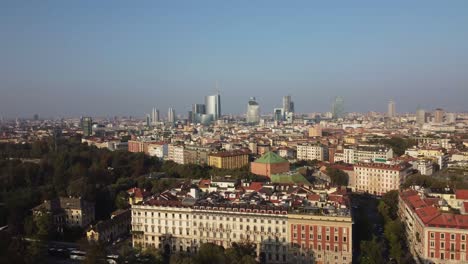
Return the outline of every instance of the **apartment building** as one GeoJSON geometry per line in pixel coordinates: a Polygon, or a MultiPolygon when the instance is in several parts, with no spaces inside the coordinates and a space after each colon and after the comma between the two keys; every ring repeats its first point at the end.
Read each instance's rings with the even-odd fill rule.
{"type": "Polygon", "coordinates": [[[41,204],[32,209],[34,216],[39,215],[43,213],[48,213],[52,214],[55,226],[59,232],[63,231],[63,227],[86,227],[95,220],[95,209],[94,204],[86,201],[80,198],[68,197],[61,197],[51,200],[46,200],[41,204]]]}
{"type": "Polygon", "coordinates": [[[455,264],[468,262],[467,240],[468,236],[468,215],[463,215],[444,210],[437,205],[444,204],[440,198],[430,197],[423,193],[419,193],[413,190],[406,190],[399,193],[399,215],[405,226],[405,230],[408,240],[408,244],[413,255],[416,255],[424,263],[433,263],[438,264],[447,263],[451,263],[455,264]]]}
{"type": "Polygon", "coordinates": [[[249,155],[246,151],[238,150],[230,151],[213,153],[209,154],[208,161],[209,166],[210,166],[222,169],[234,169],[241,168],[249,164],[249,155]]]}
{"type": "MultiPolygon", "coordinates": [[[[385,162],[393,157],[393,150],[384,146],[376,145],[360,145],[356,146],[349,146],[344,148],[343,153],[343,162],[351,164],[357,163],[363,161],[369,160],[373,162],[385,162]]],[[[335,161],[339,160],[335,156],[335,161]]]]}
{"type": "Polygon", "coordinates": [[[352,219],[343,198],[338,195],[317,194],[303,188],[284,185],[277,189],[283,191],[267,197],[287,197],[285,201],[291,200],[295,205],[287,208],[281,201],[275,201],[276,205],[265,205],[264,194],[254,191],[239,193],[240,188],[229,192],[238,192],[235,198],[226,198],[227,193],[219,192],[213,192],[198,199],[192,199],[180,194],[182,189],[178,188],[176,192],[167,191],[158,196],[132,206],[132,224],[133,246],[144,248],[153,247],[168,253],[182,252],[191,253],[197,252],[201,244],[210,242],[228,248],[234,242],[243,242],[248,241],[256,245],[256,252],[259,260],[264,263],[352,263],[352,219]],[[305,202],[309,206],[302,206],[305,202]]]}
{"type": "Polygon", "coordinates": [[[315,160],[324,161],[329,159],[328,156],[328,148],[325,146],[317,144],[306,143],[302,143],[297,145],[297,159],[300,160],[315,160]]]}
{"type": "Polygon", "coordinates": [[[412,167],[411,165],[405,162],[396,164],[391,164],[368,162],[361,162],[354,165],[355,179],[355,190],[359,192],[366,192],[377,195],[381,195],[392,190],[398,190],[401,184],[405,181],[406,177],[410,174],[412,167]]]}
{"type": "Polygon", "coordinates": [[[166,159],[174,161],[175,163],[182,164],[186,164],[185,161],[185,148],[183,145],[173,144],[169,144],[168,147],[168,158],[166,159]]]}
{"type": "Polygon", "coordinates": [[[187,164],[200,164],[198,165],[208,164],[208,155],[215,150],[214,149],[213,147],[206,146],[192,145],[187,145],[184,150],[185,162],[187,164]]]}

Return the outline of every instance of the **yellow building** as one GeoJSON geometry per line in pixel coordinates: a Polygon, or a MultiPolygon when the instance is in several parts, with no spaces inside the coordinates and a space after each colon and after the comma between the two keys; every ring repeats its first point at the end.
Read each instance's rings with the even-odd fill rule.
{"type": "Polygon", "coordinates": [[[208,160],[209,166],[210,166],[223,169],[232,169],[241,168],[248,165],[249,163],[249,156],[247,152],[243,151],[231,151],[227,152],[221,152],[210,154],[208,160]]]}

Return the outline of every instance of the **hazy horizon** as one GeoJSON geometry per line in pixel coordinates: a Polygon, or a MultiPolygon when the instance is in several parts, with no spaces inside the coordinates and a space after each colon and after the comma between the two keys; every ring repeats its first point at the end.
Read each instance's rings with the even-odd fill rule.
{"type": "Polygon", "coordinates": [[[35,2],[3,1],[0,5],[0,29],[2,36],[0,49],[0,116],[11,118],[18,117],[31,117],[34,113],[42,117],[73,116],[143,116],[156,106],[164,117],[169,107],[175,108],[176,114],[186,115],[193,103],[204,103],[204,96],[215,93],[215,80],[220,84],[222,113],[244,114],[249,97],[256,97],[263,115],[282,105],[282,96],[291,94],[297,113],[330,112],[333,98],[340,95],[345,99],[345,112],[386,112],[388,100],[395,100],[397,113],[414,112],[418,106],[430,111],[440,107],[449,112],[466,112],[468,93],[468,18],[468,1],[421,1],[417,3],[404,1],[381,2],[369,1],[342,2],[338,8],[331,3],[256,1],[175,1],[165,2],[143,1],[134,2],[122,1],[97,2],[93,1],[41,1],[35,2]]]}

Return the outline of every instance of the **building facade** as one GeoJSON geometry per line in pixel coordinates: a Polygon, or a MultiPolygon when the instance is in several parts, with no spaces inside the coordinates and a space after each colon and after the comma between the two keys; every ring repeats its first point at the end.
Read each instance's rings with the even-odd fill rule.
{"type": "Polygon", "coordinates": [[[316,160],[323,161],[328,160],[328,149],[324,146],[316,144],[305,143],[297,145],[297,159],[300,160],[316,160]]]}
{"type": "Polygon", "coordinates": [[[244,151],[228,151],[224,152],[213,153],[209,154],[208,161],[209,166],[210,166],[222,169],[234,169],[241,168],[249,164],[249,154],[244,151]]]}
{"type": "MultiPolygon", "coordinates": [[[[393,150],[384,146],[374,145],[359,145],[357,146],[345,147],[343,151],[343,161],[346,163],[352,164],[363,161],[369,160],[373,162],[385,162],[393,157],[393,150]]],[[[336,157],[334,161],[337,161],[336,157]]]]}
{"type": "Polygon", "coordinates": [[[398,190],[401,185],[409,174],[412,167],[410,164],[406,163],[395,164],[373,163],[359,163],[354,165],[354,169],[356,182],[356,191],[361,192],[365,192],[377,195],[381,195],[392,190],[398,190]]]}

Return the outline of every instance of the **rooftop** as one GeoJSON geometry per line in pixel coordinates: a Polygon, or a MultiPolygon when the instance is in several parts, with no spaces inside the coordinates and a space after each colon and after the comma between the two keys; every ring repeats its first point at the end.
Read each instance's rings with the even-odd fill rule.
{"type": "Polygon", "coordinates": [[[277,154],[273,152],[270,151],[266,153],[261,157],[254,161],[257,163],[273,164],[278,163],[288,163],[288,161],[277,154]]]}

